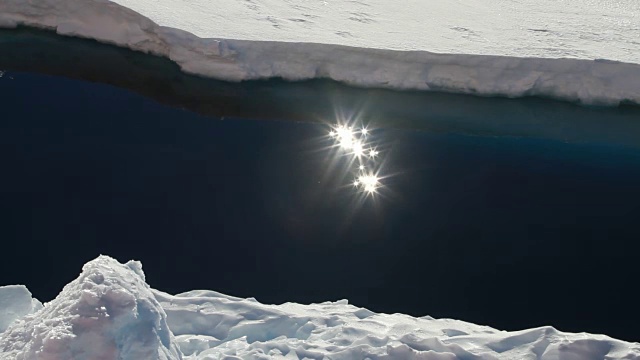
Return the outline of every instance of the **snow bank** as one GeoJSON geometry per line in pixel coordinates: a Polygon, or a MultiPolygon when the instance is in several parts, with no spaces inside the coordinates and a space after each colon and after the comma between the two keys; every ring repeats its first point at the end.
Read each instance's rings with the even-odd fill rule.
{"type": "Polygon", "coordinates": [[[206,291],[194,291],[174,296],[156,291],[156,296],[167,313],[169,325],[174,333],[186,359],[210,360],[215,359],[264,359],[279,358],[302,359],[409,359],[438,360],[502,359],[525,360],[587,360],[640,359],[640,343],[630,344],[601,335],[563,333],[551,327],[546,327],[514,332],[507,332],[450,319],[416,318],[400,314],[377,314],[348,304],[346,300],[308,305],[289,303],[278,305],[264,305],[253,299],[240,299],[206,291]]]}
{"type": "MultiPolygon", "coordinates": [[[[150,288],[145,282],[140,262],[131,261],[123,265],[108,257],[102,256],[85,265],[79,278],[67,285],[56,299],[46,304],[42,310],[16,321],[0,338],[0,359],[39,359],[58,360],[81,359],[183,359],[200,360],[227,359],[332,359],[341,360],[360,359],[383,360],[393,359],[448,360],[617,360],[640,360],[640,344],[623,342],[601,335],[563,333],[551,327],[546,327],[514,332],[507,332],[450,319],[416,318],[400,314],[378,314],[349,304],[346,300],[307,305],[288,303],[280,305],[264,305],[253,299],[242,299],[210,291],[193,291],[173,296],[150,288]]],[[[20,296],[10,298],[9,306],[26,299],[24,287],[19,289],[20,296]]]]}
{"type": "Polygon", "coordinates": [[[449,54],[436,54],[424,51],[398,51],[325,44],[200,38],[192,34],[186,24],[184,30],[161,26],[147,17],[158,18],[172,17],[172,7],[163,6],[163,1],[136,7],[137,12],[108,0],[5,0],[0,3],[0,27],[11,27],[23,25],[54,29],[60,34],[90,38],[112,44],[167,57],[179,64],[183,71],[223,80],[236,81],[279,77],[288,80],[301,80],[317,78],[328,78],[355,86],[438,91],[493,96],[519,97],[524,96],[544,96],[587,104],[614,105],[624,102],[640,104],[640,64],[600,60],[550,59],[479,55],[449,54]]]}
{"type": "MultiPolygon", "coordinates": [[[[4,333],[0,334],[0,359],[31,360],[108,359],[131,360],[150,359],[173,360],[183,358],[166,323],[166,316],[144,279],[140,263],[136,262],[129,262],[123,265],[108,257],[102,256],[84,265],[82,275],[65,287],[57,298],[46,304],[42,310],[15,321],[4,333]]],[[[22,301],[15,297],[14,301],[22,301]]]]}
{"type": "Polygon", "coordinates": [[[0,333],[4,332],[13,321],[22,317],[40,310],[44,306],[37,299],[33,298],[31,294],[25,286],[21,285],[13,285],[9,286],[4,286],[0,287],[0,333]]]}

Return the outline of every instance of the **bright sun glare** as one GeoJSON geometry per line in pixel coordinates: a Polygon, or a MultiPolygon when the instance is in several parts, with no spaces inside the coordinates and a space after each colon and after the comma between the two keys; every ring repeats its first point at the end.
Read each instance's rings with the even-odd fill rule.
{"type": "Polygon", "coordinates": [[[380,186],[380,182],[378,176],[370,172],[364,172],[367,167],[364,163],[370,165],[380,153],[366,143],[365,138],[370,134],[370,130],[364,127],[360,129],[355,129],[352,127],[342,124],[333,127],[329,133],[329,136],[334,139],[335,143],[345,154],[354,156],[358,163],[357,167],[358,171],[356,177],[353,181],[353,186],[367,194],[374,194],[380,186]]]}

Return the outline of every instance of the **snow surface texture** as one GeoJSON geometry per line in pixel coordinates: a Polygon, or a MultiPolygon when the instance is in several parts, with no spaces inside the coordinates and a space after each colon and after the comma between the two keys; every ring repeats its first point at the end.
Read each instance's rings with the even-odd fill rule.
{"type": "Polygon", "coordinates": [[[200,0],[1,0],[0,5],[0,27],[10,28],[23,25],[55,29],[58,34],[83,37],[168,57],[186,72],[231,81],[279,77],[289,80],[329,78],[356,86],[439,91],[482,95],[515,97],[536,95],[590,104],[616,105],[622,102],[640,103],[640,3],[635,0],[623,0],[533,1],[500,0],[493,2],[473,0],[431,2],[415,0],[400,4],[387,0],[357,1],[223,0],[215,2],[200,0]],[[450,52],[438,55],[424,50],[450,52]],[[574,58],[553,59],[548,56],[574,58]],[[396,51],[389,48],[414,51],[396,51]]]}
{"type": "Polygon", "coordinates": [[[22,317],[40,310],[44,306],[36,299],[32,298],[31,294],[25,286],[21,285],[0,286],[0,333],[6,330],[13,321],[22,317]]]}
{"type": "Polygon", "coordinates": [[[123,265],[108,257],[102,256],[86,264],[81,275],[65,287],[56,299],[46,304],[43,309],[14,322],[4,333],[0,334],[0,359],[23,360],[62,360],[83,359],[102,360],[181,359],[180,352],[175,343],[174,338],[166,323],[166,315],[155,298],[145,280],[140,263],[131,261],[123,265]]]}
{"type": "Polygon", "coordinates": [[[559,0],[552,1],[530,0],[472,0],[442,1],[406,0],[400,3],[387,0],[319,0],[315,1],[257,0],[246,1],[218,0],[213,7],[208,0],[164,0],[159,8],[157,0],[114,0],[120,4],[144,14],[160,25],[186,30],[202,38],[225,38],[298,42],[313,42],[363,47],[402,50],[425,50],[434,52],[537,57],[568,57],[588,59],[603,58],[628,62],[640,63],[640,2],[633,0],[559,0]]]}
{"type": "MultiPolygon", "coordinates": [[[[0,359],[84,360],[159,359],[211,360],[216,359],[325,359],[348,360],[352,359],[489,360],[503,359],[524,360],[640,360],[640,344],[623,342],[601,335],[563,333],[550,327],[546,327],[514,332],[507,332],[450,319],[416,318],[399,314],[377,314],[348,304],[346,300],[307,305],[288,303],[280,305],[264,305],[253,299],[241,299],[210,291],[192,291],[174,296],[151,289],[145,282],[140,262],[131,261],[123,265],[105,255],[84,265],[82,274],[63,289],[60,295],[35,314],[28,315],[13,323],[7,331],[0,334],[0,359]]],[[[23,296],[13,298],[16,302],[25,301],[23,296]]]]}

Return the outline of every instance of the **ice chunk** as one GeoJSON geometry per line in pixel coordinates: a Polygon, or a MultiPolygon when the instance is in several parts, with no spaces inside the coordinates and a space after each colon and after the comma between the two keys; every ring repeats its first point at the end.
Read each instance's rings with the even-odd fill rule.
{"type": "Polygon", "coordinates": [[[4,332],[12,322],[23,317],[24,316],[35,312],[41,309],[44,306],[38,300],[32,297],[32,295],[26,287],[21,285],[13,285],[9,286],[4,286],[0,287],[0,333],[4,332]]]}
{"type": "Polygon", "coordinates": [[[83,271],[77,279],[66,285],[60,294],[37,313],[25,316],[14,322],[0,337],[0,359],[76,359],[127,360],[152,359],[171,360],[182,359],[181,354],[175,343],[174,337],[167,325],[165,313],[144,281],[142,270],[138,262],[131,262],[124,265],[109,257],[101,256],[83,266],[83,271]]]}

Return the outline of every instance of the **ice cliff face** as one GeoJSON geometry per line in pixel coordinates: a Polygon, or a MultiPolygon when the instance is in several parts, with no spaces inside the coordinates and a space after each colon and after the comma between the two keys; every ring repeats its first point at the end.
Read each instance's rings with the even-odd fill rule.
{"type": "Polygon", "coordinates": [[[107,0],[5,0],[0,3],[0,27],[13,27],[23,25],[54,29],[60,34],[83,37],[164,56],[176,62],[186,72],[229,81],[236,81],[279,77],[288,80],[301,80],[317,78],[329,78],[356,86],[437,91],[506,97],[543,96],[589,104],[614,105],[624,102],[640,104],[640,64],[601,60],[521,58],[509,56],[450,54],[439,54],[423,51],[400,51],[352,47],[329,44],[200,38],[192,33],[203,33],[202,24],[206,23],[215,28],[216,22],[209,21],[213,10],[226,11],[212,3],[198,3],[202,17],[186,23],[180,29],[159,25],[156,21],[168,23],[168,19],[194,4],[174,0],[146,1],[124,1],[135,11],[116,2],[107,0]]]}
{"type": "MultiPolygon", "coordinates": [[[[347,304],[346,300],[307,305],[288,303],[280,305],[264,305],[253,299],[241,299],[210,291],[193,291],[175,296],[151,289],[145,282],[140,263],[131,261],[123,265],[108,257],[102,256],[85,265],[80,276],[65,287],[58,297],[36,312],[15,320],[5,332],[0,334],[0,359],[98,360],[158,359],[164,360],[185,359],[202,360],[225,359],[286,359],[389,360],[393,359],[452,360],[640,360],[640,344],[623,342],[601,335],[561,333],[550,326],[514,332],[507,332],[450,319],[416,318],[400,314],[379,314],[347,304]]],[[[20,296],[5,296],[0,319],[23,302],[31,304],[31,298],[24,288],[19,288],[20,296]]],[[[17,290],[0,290],[0,295],[17,290]]]]}
{"type": "MultiPolygon", "coordinates": [[[[57,298],[50,302],[42,309],[13,322],[5,332],[0,335],[0,359],[29,360],[33,359],[52,360],[86,359],[105,360],[109,359],[128,360],[150,359],[169,360],[181,359],[181,354],[166,323],[166,316],[147,284],[139,262],[129,262],[123,265],[108,257],[102,256],[84,265],[82,274],[64,288],[57,298]]],[[[8,308],[1,308],[0,313],[5,312],[8,308]]]]}

